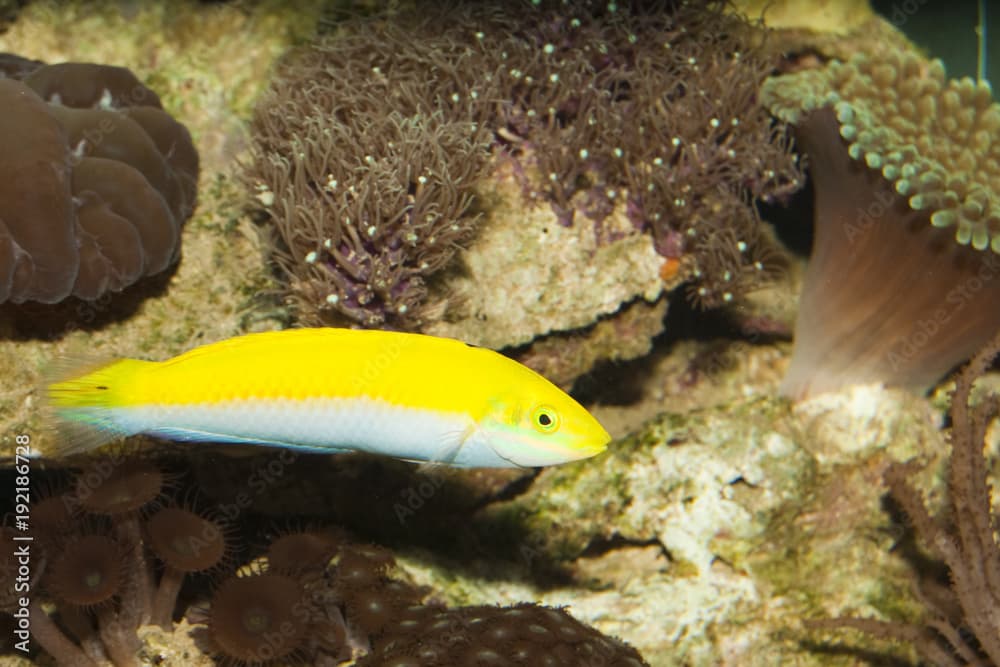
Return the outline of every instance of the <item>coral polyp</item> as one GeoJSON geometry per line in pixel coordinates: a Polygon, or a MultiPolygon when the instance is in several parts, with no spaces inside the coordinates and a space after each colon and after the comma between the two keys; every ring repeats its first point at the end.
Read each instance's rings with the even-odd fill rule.
{"type": "Polygon", "coordinates": [[[165,567],[153,602],[151,621],[167,629],[171,626],[176,600],[186,575],[223,567],[228,545],[224,526],[218,521],[201,515],[191,510],[178,507],[166,507],[157,511],[145,523],[150,548],[165,567]]]}
{"type": "Polygon", "coordinates": [[[343,319],[366,326],[418,327],[441,318],[444,313],[424,308],[428,281],[475,232],[480,214],[488,216],[491,204],[478,196],[482,179],[512,177],[520,184],[525,205],[548,203],[556,225],[589,224],[602,245],[617,241],[622,234],[604,223],[617,210],[664,249],[671,245],[695,258],[693,298],[706,305],[723,304],[765,280],[763,264],[769,244],[750,200],[779,198],[800,186],[799,172],[782,128],[774,126],[756,100],[757,88],[772,64],[755,47],[749,23],[722,11],[721,3],[679,3],[647,8],[589,3],[458,5],[430,14],[414,12],[346,23],[337,33],[286,57],[253,120],[253,160],[244,175],[259,205],[273,223],[272,254],[303,321],[323,323],[343,319]]]}
{"type": "Polygon", "coordinates": [[[126,565],[122,562],[125,555],[122,545],[109,536],[100,534],[86,534],[71,539],[64,544],[60,554],[53,559],[45,577],[46,587],[56,599],[71,605],[88,608],[108,603],[121,591],[125,578],[126,565]]]}
{"type": "Polygon", "coordinates": [[[306,618],[303,614],[305,595],[303,587],[294,578],[272,573],[258,573],[245,576],[230,578],[221,585],[212,598],[208,624],[211,637],[223,655],[241,664],[257,664],[291,657],[302,650],[307,630],[306,618]]]}
{"type": "Polygon", "coordinates": [[[284,573],[292,573],[310,570],[323,570],[338,553],[348,540],[347,535],[334,530],[310,529],[282,534],[271,542],[267,551],[268,569],[284,573]]]}

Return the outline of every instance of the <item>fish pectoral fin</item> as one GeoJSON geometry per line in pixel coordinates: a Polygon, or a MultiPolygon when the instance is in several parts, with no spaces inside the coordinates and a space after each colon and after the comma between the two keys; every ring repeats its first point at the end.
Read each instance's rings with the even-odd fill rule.
{"type": "Polygon", "coordinates": [[[453,466],[461,449],[475,430],[475,423],[470,423],[465,429],[444,433],[426,461],[418,467],[418,472],[426,473],[442,466],[453,466]]]}

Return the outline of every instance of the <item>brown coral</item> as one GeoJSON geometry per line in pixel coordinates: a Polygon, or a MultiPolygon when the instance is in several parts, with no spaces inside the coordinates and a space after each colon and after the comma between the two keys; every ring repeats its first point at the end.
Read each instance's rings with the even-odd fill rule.
{"type": "Polygon", "coordinates": [[[163,491],[167,478],[162,469],[153,461],[142,459],[100,459],[85,467],[76,478],[75,489],[69,501],[92,513],[111,516],[130,515],[156,500],[163,491]]]}
{"type": "Polygon", "coordinates": [[[273,540],[267,549],[268,569],[286,574],[308,571],[323,571],[331,560],[340,550],[347,540],[346,533],[333,529],[312,529],[285,533],[273,540]]]}
{"type": "Polygon", "coordinates": [[[134,628],[148,621],[152,612],[152,590],[151,575],[142,550],[142,536],[140,526],[140,512],[161,496],[167,478],[160,466],[148,459],[99,459],[83,470],[77,479],[72,501],[93,514],[111,517],[115,524],[116,537],[126,548],[127,557],[131,560],[134,583],[125,593],[122,608],[123,624],[134,628]]]}
{"type": "Polygon", "coordinates": [[[215,519],[181,507],[166,507],[159,510],[148,519],[145,525],[151,550],[165,565],[152,606],[151,621],[165,629],[172,627],[172,618],[177,598],[186,574],[204,572],[222,566],[227,553],[227,543],[225,526],[215,519]]]}
{"type": "Polygon", "coordinates": [[[81,535],[64,543],[62,551],[53,561],[46,574],[45,581],[47,588],[58,600],[81,607],[93,607],[107,603],[121,591],[125,577],[124,548],[112,538],[98,533],[81,535]]]}
{"type": "Polygon", "coordinates": [[[124,68],[74,62],[47,66],[6,54],[0,64],[0,97],[5,113],[0,132],[5,149],[0,165],[0,301],[56,303],[70,296],[93,300],[109,291],[120,291],[144,276],[161,272],[178,260],[180,228],[193,211],[199,159],[186,129],[161,110],[158,97],[124,68]]]}
{"type": "Polygon", "coordinates": [[[335,313],[366,326],[417,327],[442,315],[422,309],[427,277],[443,266],[475,229],[474,183],[509,162],[529,202],[547,201],[562,225],[592,223],[595,237],[608,244],[620,234],[601,225],[616,208],[640,230],[652,232],[663,254],[693,253],[701,270],[695,273],[694,298],[708,306],[726,302],[761,283],[767,246],[750,199],[777,197],[799,186],[798,172],[782,129],[775,128],[756,100],[757,86],[771,66],[748,37],[752,27],[720,10],[721,3],[670,3],[647,9],[600,3],[543,3],[506,3],[502,9],[469,3],[429,14],[411,13],[349,23],[335,36],[289,56],[254,116],[254,159],[246,175],[257,199],[276,226],[274,256],[305,321],[329,321],[335,313]]]}
{"type": "Polygon", "coordinates": [[[212,639],[224,655],[243,664],[257,664],[279,659],[291,659],[303,649],[308,629],[304,615],[305,591],[294,578],[272,573],[256,573],[248,576],[234,577],[226,580],[212,598],[209,625],[212,639]]]}
{"type": "Polygon", "coordinates": [[[511,607],[475,606],[449,610],[418,607],[409,611],[384,641],[370,654],[356,663],[360,667],[395,665],[411,667],[467,667],[516,665],[549,665],[553,667],[574,667],[591,664],[612,667],[641,667],[646,664],[635,650],[580,623],[565,611],[528,603],[523,603],[511,607]]]}
{"type": "MultiPolygon", "coordinates": [[[[27,642],[29,638],[38,642],[41,647],[61,664],[77,667],[97,667],[97,662],[93,660],[62,631],[44,609],[38,595],[29,596],[27,608],[21,606],[24,596],[15,586],[17,578],[30,570],[19,553],[24,548],[17,538],[24,536],[8,526],[0,526],[0,601],[0,610],[17,616],[17,628],[13,633],[19,642],[27,642]]],[[[37,575],[28,578],[32,587],[37,585],[37,575]]]]}
{"type": "Polygon", "coordinates": [[[43,578],[43,584],[56,600],[69,606],[68,614],[76,626],[85,628],[85,637],[90,631],[89,624],[81,614],[81,610],[96,609],[102,643],[116,667],[129,667],[136,664],[135,655],[140,644],[128,620],[130,615],[118,613],[117,604],[127,605],[128,601],[123,599],[138,582],[128,564],[127,551],[134,548],[98,530],[87,528],[82,534],[73,536],[63,542],[61,551],[52,561],[43,578]]]}
{"type": "Polygon", "coordinates": [[[799,147],[807,154],[816,193],[816,230],[813,255],[806,275],[796,329],[795,352],[782,391],[797,398],[850,384],[878,381],[924,389],[980,347],[1000,326],[1000,218],[1000,142],[993,140],[1000,127],[1000,105],[993,103],[988,84],[946,80],[940,62],[928,63],[915,53],[896,51],[877,59],[860,54],[849,62],[770,79],[762,88],[762,98],[778,117],[795,125],[799,147]]]}

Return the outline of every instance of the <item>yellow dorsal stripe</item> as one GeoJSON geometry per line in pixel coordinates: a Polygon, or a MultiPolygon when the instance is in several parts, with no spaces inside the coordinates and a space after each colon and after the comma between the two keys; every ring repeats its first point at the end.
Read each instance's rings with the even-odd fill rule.
{"type": "Polygon", "coordinates": [[[209,404],[235,400],[301,399],[313,397],[370,397],[398,405],[450,412],[463,412],[477,419],[483,415],[497,396],[504,396],[527,376],[538,376],[526,367],[512,374],[510,362],[493,351],[475,348],[458,341],[421,335],[390,332],[335,329],[300,329],[249,335],[203,346],[164,362],[149,365],[135,376],[129,391],[116,392],[120,406],[160,404],[209,404]]]}

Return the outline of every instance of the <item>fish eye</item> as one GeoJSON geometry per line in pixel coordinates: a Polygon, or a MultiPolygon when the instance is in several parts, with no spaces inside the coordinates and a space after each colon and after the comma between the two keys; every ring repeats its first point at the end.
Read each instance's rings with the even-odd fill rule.
{"type": "Polygon", "coordinates": [[[553,409],[547,406],[539,406],[532,412],[532,423],[537,430],[548,433],[553,432],[558,429],[559,425],[558,415],[553,409]]]}

